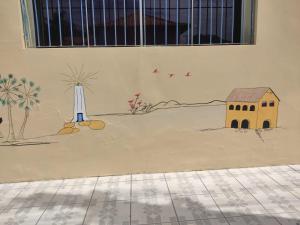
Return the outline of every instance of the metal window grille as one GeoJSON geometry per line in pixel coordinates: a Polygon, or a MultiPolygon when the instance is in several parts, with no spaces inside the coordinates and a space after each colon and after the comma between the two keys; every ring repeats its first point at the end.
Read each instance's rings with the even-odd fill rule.
{"type": "Polygon", "coordinates": [[[254,36],[254,14],[255,0],[31,0],[35,36],[34,39],[35,47],[83,47],[106,46],[151,46],[160,45],[164,46],[191,45],[253,44],[254,36]]]}

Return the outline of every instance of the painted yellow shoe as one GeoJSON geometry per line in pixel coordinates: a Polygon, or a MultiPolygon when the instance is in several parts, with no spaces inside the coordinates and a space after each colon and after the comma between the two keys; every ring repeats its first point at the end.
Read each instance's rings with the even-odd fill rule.
{"type": "Polygon", "coordinates": [[[105,128],[105,123],[103,121],[99,120],[92,120],[94,121],[90,121],[90,123],[89,128],[95,130],[101,130],[105,128]]]}

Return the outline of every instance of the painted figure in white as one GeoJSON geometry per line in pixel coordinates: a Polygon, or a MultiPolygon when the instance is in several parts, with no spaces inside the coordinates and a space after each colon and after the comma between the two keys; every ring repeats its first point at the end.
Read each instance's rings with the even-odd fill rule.
{"type": "Polygon", "coordinates": [[[84,93],[84,89],[82,85],[78,85],[74,86],[74,109],[73,122],[78,122],[87,121],[88,119],[86,112],[85,97],[84,93]]]}
{"type": "Polygon", "coordinates": [[[84,68],[82,64],[79,70],[76,67],[72,68],[72,67],[68,65],[69,70],[71,74],[65,73],[60,73],[66,78],[63,80],[67,85],[68,89],[66,90],[74,89],[74,102],[73,117],[72,122],[81,122],[90,120],[87,118],[86,107],[85,95],[84,90],[88,89],[89,91],[90,81],[91,83],[98,77],[96,76],[97,72],[88,73],[84,72],[84,68]]]}

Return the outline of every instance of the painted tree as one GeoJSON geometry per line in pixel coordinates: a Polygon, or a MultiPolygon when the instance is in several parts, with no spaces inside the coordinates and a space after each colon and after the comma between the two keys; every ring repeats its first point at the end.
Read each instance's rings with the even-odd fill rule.
{"type": "Polygon", "coordinates": [[[20,139],[24,139],[24,133],[25,129],[30,113],[31,109],[32,111],[33,106],[40,103],[40,100],[38,99],[40,90],[40,87],[36,86],[35,86],[34,82],[30,81],[28,81],[24,78],[22,78],[20,83],[19,94],[18,96],[19,100],[19,107],[24,109],[25,113],[24,117],[19,133],[18,138],[20,139]]]}
{"type": "Polygon", "coordinates": [[[1,77],[0,75],[0,102],[2,105],[7,107],[8,113],[9,130],[8,134],[7,141],[11,142],[16,141],[16,139],[14,129],[12,113],[12,107],[17,103],[19,96],[19,89],[20,85],[15,77],[11,74],[10,74],[6,77],[1,77]]]}

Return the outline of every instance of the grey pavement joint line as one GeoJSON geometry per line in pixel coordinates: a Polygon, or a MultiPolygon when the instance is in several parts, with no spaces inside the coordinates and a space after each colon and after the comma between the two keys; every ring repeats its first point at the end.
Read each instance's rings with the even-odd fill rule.
{"type": "Polygon", "coordinates": [[[173,208],[176,218],[176,219],[178,223],[179,224],[180,224],[178,215],[177,214],[177,213],[173,200],[169,187],[165,174],[163,174],[164,178],[164,180],[166,184],[168,191],[172,204],[173,208]]]}
{"type": "Polygon", "coordinates": [[[300,170],[294,169],[292,166],[294,165],[288,165],[289,168],[293,170],[291,171],[300,172],[300,170]]]}
{"type": "Polygon", "coordinates": [[[83,220],[82,225],[84,225],[88,211],[90,207],[91,203],[95,190],[97,183],[98,185],[99,177],[97,177],[97,179],[95,183],[93,191],[89,201],[88,207],[87,207],[85,215],[83,220]]]}
{"type": "Polygon", "coordinates": [[[213,197],[211,193],[207,187],[198,173],[196,171],[197,176],[200,180],[201,182],[204,186],[210,196],[219,210],[223,217],[226,221],[228,225],[230,225],[230,224],[228,220],[225,216],[223,212],[213,197]]]}
{"type": "Polygon", "coordinates": [[[23,193],[24,189],[21,189],[17,195],[11,199],[11,201],[6,205],[8,206],[4,207],[4,210],[3,208],[1,212],[0,210],[0,214],[3,213],[6,209],[10,209],[8,207],[11,202],[18,197],[21,193],[22,191],[23,193]]]}
{"type": "MultiPolygon", "coordinates": [[[[263,204],[247,189],[234,175],[234,178],[240,185],[244,187],[247,192],[263,207],[266,211],[267,212],[269,212],[269,210],[265,208],[263,204]]],[[[280,225],[284,225],[272,214],[271,213],[271,217],[275,219],[280,225]]],[[[229,173],[232,173],[229,171],[228,169],[229,173]]],[[[261,170],[260,170],[260,171],[264,172],[261,170]]]]}
{"type": "MultiPolygon", "coordinates": [[[[262,170],[263,173],[275,182],[280,186],[286,190],[288,192],[298,199],[300,199],[299,197],[298,197],[293,193],[286,188],[284,187],[286,186],[282,185],[275,179],[267,173],[266,173],[263,171],[262,170]]],[[[299,186],[297,185],[292,182],[290,183],[292,183],[297,187],[299,186]]]]}
{"type": "Polygon", "coordinates": [[[42,217],[50,205],[52,200],[54,199],[56,195],[59,190],[63,185],[63,181],[58,187],[55,193],[50,200],[47,205],[45,209],[37,221],[35,225],[39,225],[38,224],[40,221],[42,217]]]}

